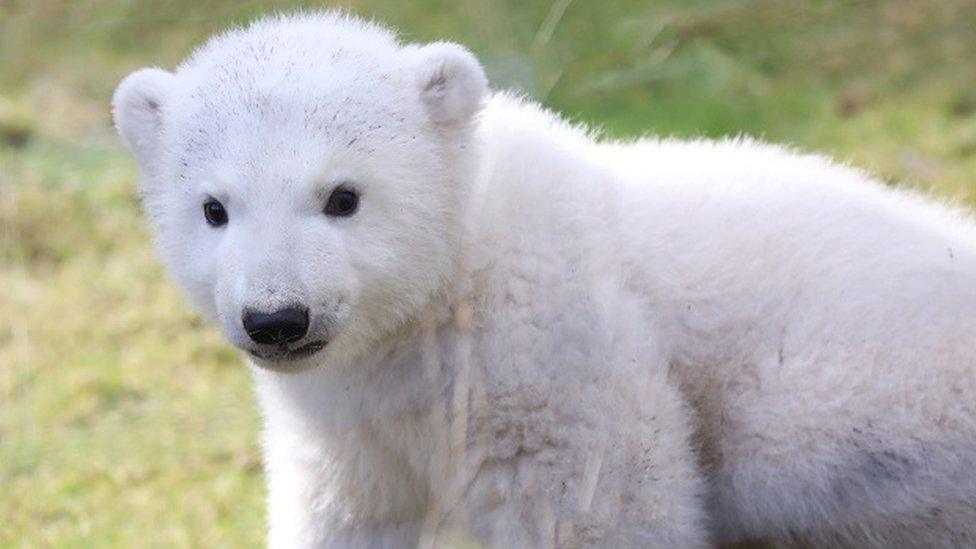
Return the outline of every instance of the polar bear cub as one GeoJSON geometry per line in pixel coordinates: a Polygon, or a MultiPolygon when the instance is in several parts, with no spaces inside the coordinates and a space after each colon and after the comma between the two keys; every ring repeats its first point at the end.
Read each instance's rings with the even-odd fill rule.
{"type": "Polygon", "coordinates": [[[189,298],[249,358],[263,414],[271,546],[405,547],[472,541],[492,546],[588,546],[695,547],[748,541],[833,546],[952,546],[973,543],[976,519],[976,226],[960,211],[881,185],[858,172],[751,141],[607,143],[526,101],[489,90],[481,66],[468,51],[454,44],[404,45],[386,28],[344,15],[322,13],[272,17],[214,37],[173,72],[151,67],[127,76],[114,96],[117,131],[140,165],[142,194],[160,255],[189,298]]]}

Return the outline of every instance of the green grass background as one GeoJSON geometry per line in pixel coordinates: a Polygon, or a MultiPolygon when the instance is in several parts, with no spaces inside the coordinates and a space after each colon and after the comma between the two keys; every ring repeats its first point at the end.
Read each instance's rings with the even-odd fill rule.
{"type": "MultiPolygon", "coordinates": [[[[209,33],[278,9],[322,6],[314,3],[211,0],[114,1],[96,0],[0,0],[0,546],[253,546],[262,544],[265,527],[255,404],[241,359],[186,306],[155,261],[134,193],[135,168],[111,132],[108,104],[114,86],[127,72],[144,65],[171,67],[209,33]]],[[[517,87],[575,120],[591,123],[613,136],[661,135],[716,136],[744,133],[790,143],[866,167],[894,185],[908,185],[976,205],[976,4],[970,0],[904,1],[668,0],[439,1],[362,0],[334,4],[397,26],[408,40],[454,39],[477,52],[497,87],[517,87]]]]}

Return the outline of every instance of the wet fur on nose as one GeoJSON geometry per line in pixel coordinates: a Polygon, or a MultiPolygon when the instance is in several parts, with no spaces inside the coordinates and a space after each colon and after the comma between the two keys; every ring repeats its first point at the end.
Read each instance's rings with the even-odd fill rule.
{"type": "Polygon", "coordinates": [[[277,345],[291,343],[302,339],[308,331],[309,321],[307,308],[300,306],[293,306],[269,313],[246,310],[242,316],[243,326],[249,337],[256,343],[266,345],[277,345]]]}

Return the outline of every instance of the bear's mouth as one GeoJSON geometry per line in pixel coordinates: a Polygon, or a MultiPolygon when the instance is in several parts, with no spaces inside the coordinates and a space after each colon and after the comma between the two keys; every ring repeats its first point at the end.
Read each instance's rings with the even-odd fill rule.
{"type": "Polygon", "coordinates": [[[326,347],[328,341],[314,341],[293,349],[285,347],[279,347],[269,351],[257,350],[247,350],[251,355],[262,360],[273,362],[287,362],[306,358],[316,353],[326,347]]]}

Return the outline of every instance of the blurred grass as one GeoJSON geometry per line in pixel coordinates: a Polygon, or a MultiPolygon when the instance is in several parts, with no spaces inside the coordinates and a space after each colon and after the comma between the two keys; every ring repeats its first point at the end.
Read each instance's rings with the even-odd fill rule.
{"type": "MultiPolygon", "coordinates": [[[[184,304],[155,262],[134,194],[135,169],[111,133],[108,104],[114,86],[129,70],[152,64],[171,67],[209,33],[271,11],[319,3],[213,0],[165,0],[148,4],[131,0],[0,0],[0,494],[0,546],[260,545],[264,536],[263,490],[256,436],[258,421],[245,370],[236,354],[184,304]]],[[[467,44],[480,56],[497,87],[518,87],[572,118],[602,126],[609,135],[670,134],[689,137],[748,133],[826,153],[870,169],[893,184],[911,185],[976,205],[976,4],[970,0],[906,1],[668,0],[626,1],[361,0],[335,4],[400,27],[409,40],[453,39],[467,44]]]]}

